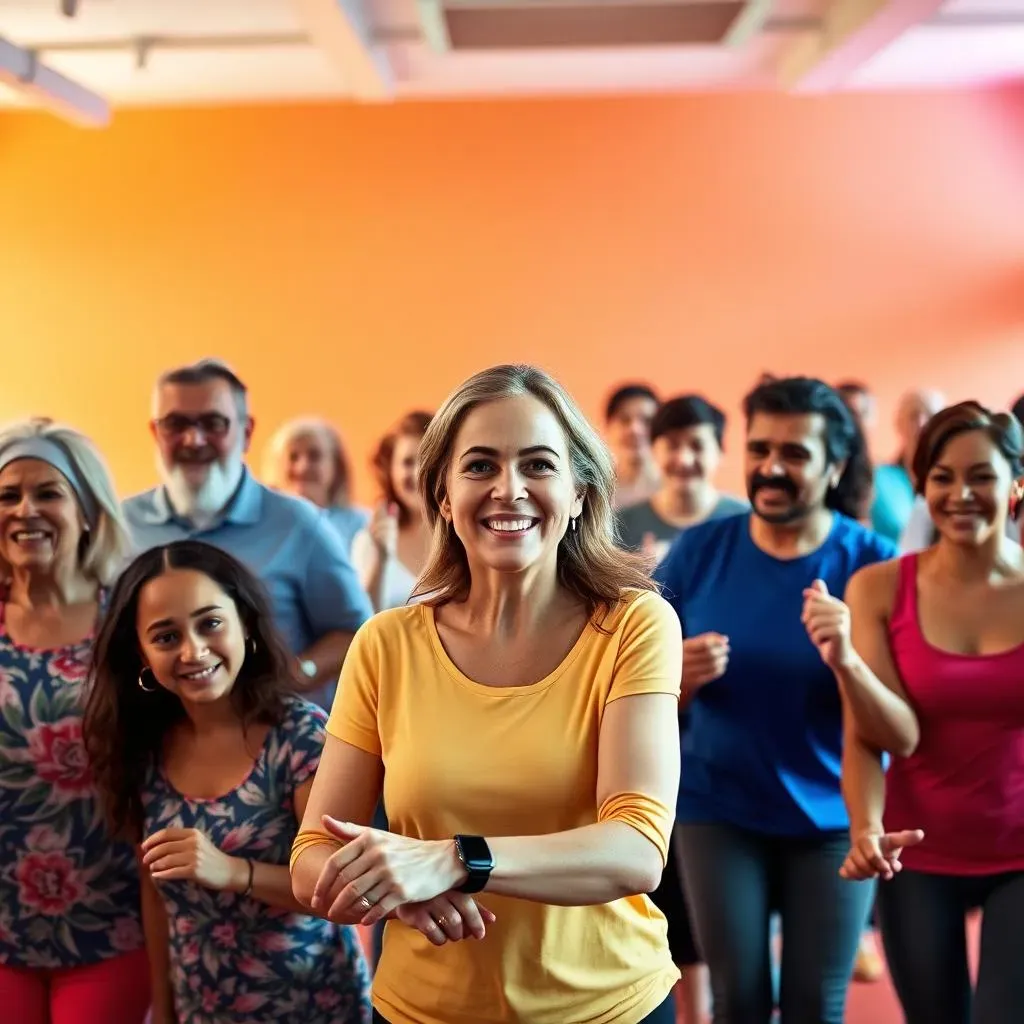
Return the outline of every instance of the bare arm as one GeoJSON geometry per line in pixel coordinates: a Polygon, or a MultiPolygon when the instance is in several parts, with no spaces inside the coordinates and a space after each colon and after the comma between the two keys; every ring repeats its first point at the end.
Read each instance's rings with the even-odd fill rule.
{"type": "MultiPolygon", "coordinates": [[[[308,795],[300,822],[300,830],[322,833],[322,818],[326,815],[359,824],[369,824],[381,794],[384,766],[379,758],[328,734],[317,772],[308,795]]],[[[305,908],[310,908],[317,881],[328,858],[340,848],[341,842],[332,841],[308,847],[299,854],[291,868],[291,886],[296,900],[305,908]]],[[[354,912],[349,923],[358,923],[363,914],[354,912]]]]}
{"type": "MultiPolygon", "coordinates": [[[[253,860],[253,887],[250,895],[254,898],[270,905],[298,913],[309,914],[308,908],[298,901],[293,893],[290,873],[287,865],[271,864],[253,860]]],[[[235,862],[235,871],[230,890],[243,893],[248,883],[248,865],[244,859],[232,858],[235,862]]],[[[296,819],[301,822],[313,783],[312,778],[295,790],[295,805],[296,819]]]]}
{"type": "MultiPolygon", "coordinates": [[[[294,895],[288,866],[225,854],[201,830],[176,828],[162,830],[147,839],[143,845],[142,871],[149,885],[166,880],[188,878],[212,890],[245,894],[249,884],[250,862],[252,866],[252,887],[249,896],[269,905],[297,913],[309,913],[308,908],[297,900],[294,895]]],[[[301,820],[314,782],[310,779],[295,790],[295,816],[301,820]]]]}
{"type": "Polygon", "coordinates": [[[383,609],[384,584],[389,556],[387,552],[383,552],[367,528],[355,536],[352,546],[352,562],[362,585],[368,596],[376,613],[383,609]]]}
{"type": "Polygon", "coordinates": [[[891,562],[873,566],[855,573],[848,586],[845,601],[850,610],[851,650],[849,658],[835,670],[844,702],[853,716],[858,734],[871,746],[905,757],[910,756],[919,744],[920,730],[916,714],[906,698],[889,646],[888,623],[895,587],[895,576],[899,564],[891,562]]]}
{"type": "Polygon", "coordinates": [[[844,707],[844,738],[841,768],[841,788],[851,825],[851,834],[855,837],[867,830],[881,832],[885,800],[885,777],[880,752],[867,744],[861,736],[848,709],[844,707]]]}
{"type": "Polygon", "coordinates": [[[354,636],[352,632],[337,630],[324,634],[300,655],[300,660],[313,662],[316,666],[316,674],[312,678],[303,675],[299,677],[304,683],[303,690],[307,692],[315,691],[337,680],[343,661],[354,636]]]}
{"type": "Polygon", "coordinates": [[[177,1020],[170,978],[168,921],[163,901],[145,866],[140,868],[142,924],[151,977],[152,1005],[151,1024],[176,1024],[177,1020]]]}
{"type": "MultiPolygon", "coordinates": [[[[665,865],[661,849],[640,830],[622,820],[610,819],[572,830],[541,836],[487,838],[496,863],[485,891],[553,905],[574,906],[602,904],[657,888],[665,865]]],[[[619,794],[645,795],[674,814],[679,778],[678,702],[673,695],[656,693],[622,697],[607,706],[600,731],[597,803],[600,808],[619,794]]]]}

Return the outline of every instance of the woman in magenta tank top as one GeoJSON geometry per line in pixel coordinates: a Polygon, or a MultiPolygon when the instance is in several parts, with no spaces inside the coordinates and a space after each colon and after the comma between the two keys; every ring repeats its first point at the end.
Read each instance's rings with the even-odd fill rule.
{"type": "Polygon", "coordinates": [[[873,673],[912,714],[913,722],[885,777],[876,721],[849,701],[842,779],[851,819],[853,844],[841,873],[853,880],[879,876],[878,908],[885,951],[908,1024],[1020,1024],[1024,1019],[1024,646],[1024,551],[1006,535],[1006,518],[1021,496],[1022,428],[1015,418],[967,401],[938,413],[921,433],[913,469],[938,531],[937,543],[926,551],[865,569],[852,581],[848,596],[850,627],[838,611],[832,642],[848,646],[862,673],[873,673]],[[983,911],[980,965],[975,992],[970,984],[964,916],[976,907],[983,911]]]}

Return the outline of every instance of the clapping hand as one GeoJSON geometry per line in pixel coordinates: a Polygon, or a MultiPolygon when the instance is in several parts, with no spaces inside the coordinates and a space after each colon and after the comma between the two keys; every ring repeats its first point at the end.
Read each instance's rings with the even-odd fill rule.
{"type": "Polygon", "coordinates": [[[804,593],[802,620],[809,637],[817,648],[822,659],[829,668],[834,670],[848,664],[854,653],[851,640],[849,607],[841,600],[829,594],[827,585],[818,578],[804,593]]]}
{"type": "Polygon", "coordinates": [[[717,633],[708,632],[684,640],[683,649],[683,673],[682,680],[684,689],[695,689],[721,677],[727,668],[730,650],[728,637],[717,633]]]}

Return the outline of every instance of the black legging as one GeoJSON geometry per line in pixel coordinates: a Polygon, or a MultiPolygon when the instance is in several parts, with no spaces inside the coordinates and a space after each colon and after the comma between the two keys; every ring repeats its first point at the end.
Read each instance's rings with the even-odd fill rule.
{"type": "MultiPolygon", "coordinates": [[[[663,1003],[639,1022],[639,1024],[675,1024],[676,1019],[674,998],[671,994],[663,1003]]],[[[373,1024],[390,1024],[387,1020],[374,1009],[372,1017],[373,1024]]]]}
{"type": "Polygon", "coordinates": [[[1024,1018],[1024,957],[1020,951],[1024,932],[1024,872],[969,877],[928,874],[904,868],[893,880],[878,885],[877,906],[887,963],[908,1024],[1019,1024],[1024,1018]],[[978,907],[983,913],[980,959],[976,991],[972,993],[965,930],[965,914],[978,907]]]}

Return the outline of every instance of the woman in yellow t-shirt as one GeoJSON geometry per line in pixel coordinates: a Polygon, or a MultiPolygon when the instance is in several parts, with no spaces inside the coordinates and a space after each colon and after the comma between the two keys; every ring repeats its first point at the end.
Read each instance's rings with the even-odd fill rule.
{"type": "Polygon", "coordinates": [[[372,987],[376,1020],[389,1024],[660,1024],[674,1021],[671,991],[679,975],[668,949],[666,921],[645,894],[657,886],[664,866],[679,777],[678,706],[683,651],[678,617],[654,590],[641,559],[615,548],[612,525],[613,467],[607,450],[566,392],[546,374],[529,366],[499,366],[474,375],[450,396],[422,440],[419,480],[433,535],[432,554],[417,589],[428,601],[378,614],[359,631],[346,658],[328,728],[327,742],[291,859],[297,899],[333,921],[369,924],[387,918],[383,955],[372,987]],[[368,827],[382,785],[391,833],[368,827]]]}

